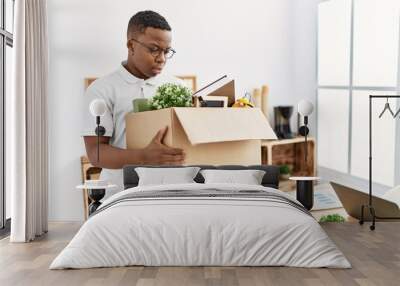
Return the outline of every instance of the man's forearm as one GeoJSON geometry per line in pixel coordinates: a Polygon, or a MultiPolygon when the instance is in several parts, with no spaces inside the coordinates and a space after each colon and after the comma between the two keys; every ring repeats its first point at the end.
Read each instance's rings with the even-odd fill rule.
{"type": "Polygon", "coordinates": [[[121,169],[124,165],[131,164],[143,164],[143,153],[141,149],[123,149],[112,146],[108,144],[100,144],[100,150],[99,148],[100,157],[98,162],[97,157],[97,148],[93,148],[91,152],[88,156],[90,161],[93,166],[98,167],[110,169],[121,169]]]}

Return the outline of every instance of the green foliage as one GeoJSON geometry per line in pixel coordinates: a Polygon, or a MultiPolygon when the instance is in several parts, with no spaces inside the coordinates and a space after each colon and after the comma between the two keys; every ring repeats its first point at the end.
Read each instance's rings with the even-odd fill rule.
{"type": "Polygon", "coordinates": [[[149,100],[145,98],[137,98],[133,100],[133,112],[141,112],[151,110],[151,106],[149,104],[149,100]]]}
{"type": "Polygon", "coordinates": [[[280,174],[290,174],[291,171],[288,165],[281,165],[280,168],[280,174]]]}
{"type": "Polygon", "coordinates": [[[319,221],[320,222],[338,222],[340,223],[345,222],[345,218],[342,216],[338,214],[333,214],[331,215],[326,215],[321,217],[319,221]]]}
{"type": "Polygon", "coordinates": [[[160,109],[174,107],[192,107],[192,94],[189,88],[178,84],[167,83],[160,86],[157,90],[155,95],[149,102],[152,109],[160,109]]]}

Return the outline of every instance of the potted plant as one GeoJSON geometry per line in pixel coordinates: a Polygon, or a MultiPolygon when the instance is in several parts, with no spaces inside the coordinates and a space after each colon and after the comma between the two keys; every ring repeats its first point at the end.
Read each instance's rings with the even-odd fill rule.
{"type": "Polygon", "coordinates": [[[192,107],[192,94],[189,88],[178,84],[167,83],[162,85],[157,89],[156,93],[152,99],[150,99],[149,104],[153,110],[173,107],[192,107]]]}
{"type": "Polygon", "coordinates": [[[345,218],[342,216],[338,214],[330,214],[332,215],[328,215],[322,216],[319,221],[320,222],[336,222],[341,223],[345,222],[345,218]]]}
{"type": "Polygon", "coordinates": [[[290,179],[289,178],[291,174],[291,170],[289,166],[285,164],[280,166],[280,178],[284,180],[290,179]]]}
{"type": "Polygon", "coordinates": [[[139,98],[133,100],[133,106],[134,112],[139,112],[151,110],[156,110],[165,108],[176,107],[192,107],[192,93],[190,89],[180,84],[167,83],[159,86],[155,94],[152,99],[139,98]]]}

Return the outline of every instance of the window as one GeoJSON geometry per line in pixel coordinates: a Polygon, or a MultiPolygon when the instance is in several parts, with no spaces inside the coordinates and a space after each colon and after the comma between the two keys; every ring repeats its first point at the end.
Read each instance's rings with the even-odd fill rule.
{"type": "MultiPolygon", "coordinates": [[[[318,98],[317,102],[318,114],[318,155],[319,165],[331,171],[345,174],[362,179],[368,179],[368,120],[369,116],[368,95],[373,94],[400,94],[400,58],[399,36],[400,32],[400,0],[329,0],[319,4],[318,13],[318,98]]],[[[383,109],[385,102],[374,101],[374,108],[373,127],[375,131],[372,138],[374,143],[373,156],[374,182],[387,186],[393,186],[400,177],[394,170],[400,167],[400,163],[396,166],[395,156],[399,153],[400,142],[396,143],[396,138],[400,138],[396,133],[396,124],[400,124],[400,120],[391,118],[378,118],[379,111],[383,109]]],[[[392,100],[391,107],[398,111],[400,101],[392,100]]]]}
{"type": "Polygon", "coordinates": [[[353,78],[354,86],[394,87],[397,85],[397,80],[399,32],[399,12],[400,0],[354,0],[354,35],[353,40],[354,46],[353,55],[354,69],[353,78]]]}
{"type": "Polygon", "coordinates": [[[349,113],[348,90],[322,89],[318,89],[318,108],[317,112],[318,122],[318,128],[317,132],[318,136],[318,161],[319,165],[342,172],[347,172],[348,152],[348,141],[349,113]]]}
{"type": "MultiPolygon", "coordinates": [[[[372,113],[376,115],[372,125],[373,131],[373,174],[375,182],[385,185],[393,185],[395,157],[395,124],[398,119],[394,120],[389,113],[388,113],[380,119],[377,118],[383,109],[386,102],[385,100],[374,100],[372,113]]],[[[350,173],[355,176],[367,179],[369,168],[368,160],[369,148],[368,142],[369,114],[369,95],[381,95],[382,91],[366,90],[354,90],[352,99],[353,103],[352,118],[352,145],[350,173]]],[[[398,110],[395,99],[389,99],[390,105],[394,110],[398,110]]],[[[393,95],[397,92],[385,91],[384,94],[393,95]]]]}
{"type": "Polygon", "coordinates": [[[0,64],[0,113],[0,230],[0,236],[6,231],[9,231],[9,225],[11,213],[10,210],[10,195],[5,187],[5,138],[6,120],[5,122],[6,99],[11,92],[11,76],[13,64],[12,52],[13,42],[14,3],[14,0],[0,0],[0,64]]]}
{"type": "Polygon", "coordinates": [[[318,76],[319,84],[326,86],[337,85],[341,86],[345,85],[349,85],[350,48],[351,6],[351,1],[345,0],[330,1],[320,5],[319,7],[318,22],[318,76]]]}

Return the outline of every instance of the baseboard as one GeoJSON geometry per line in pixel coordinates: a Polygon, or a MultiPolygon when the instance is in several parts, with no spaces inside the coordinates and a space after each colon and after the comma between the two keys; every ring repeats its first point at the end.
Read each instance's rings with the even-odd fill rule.
{"type": "Polygon", "coordinates": [[[58,223],[62,224],[63,223],[80,223],[82,224],[86,221],[82,220],[61,220],[53,219],[49,219],[48,222],[49,223],[55,224],[58,223]]]}

